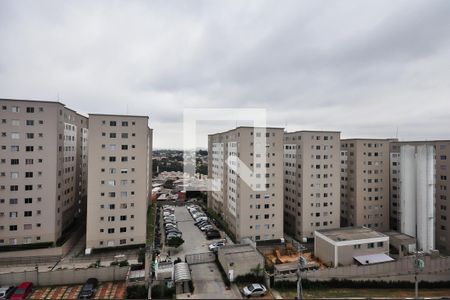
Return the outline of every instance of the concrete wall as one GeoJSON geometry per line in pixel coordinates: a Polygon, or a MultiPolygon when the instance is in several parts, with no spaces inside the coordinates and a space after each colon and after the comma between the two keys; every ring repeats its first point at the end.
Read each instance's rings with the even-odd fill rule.
{"type": "MultiPolygon", "coordinates": [[[[370,279],[377,280],[390,280],[390,277],[408,276],[414,274],[414,257],[406,257],[393,262],[392,262],[367,266],[362,266],[354,265],[336,268],[327,268],[327,269],[304,272],[302,277],[311,280],[329,280],[334,278],[337,279],[360,280],[370,279]]],[[[419,273],[420,280],[427,281],[432,281],[432,277],[437,274],[435,281],[449,280],[449,276],[444,276],[450,272],[450,257],[440,257],[434,258],[427,256],[423,258],[425,261],[425,267],[423,271],[419,273]]],[[[281,281],[285,280],[292,281],[296,281],[297,277],[295,273],[285,275],[278,275],[275,277],[275,281],[281,281]]]]}
{"type": "Polygon", "coordinates": [[[47,257],[54,256],[65,256],[75,245],[79,240],[83,234],[84,228],[72,234],[72,235],[61,247],[57,247],[37,249],[18,251],[0,252],[0,258],[10,258],[31,257],[35,257],[39,256],[42,257],[49,256],[47,257]]]}
{"type": "Polygon", "coordinates": [[[325,264],[329,266],[334,266],[335,264],[335,253],[334,246],[320,237],[316,235],[315,238],[314,255],[318,258],[325,264]]]}
{"type": "MultiPolygon", "coordinates": [[[[233,279],[237,278],[236,277],[252,273],[252,270],[258,268],[258,264],[261,270],[261,274],[263,273],[264,263],[264,258],[260,254],[255,251],[254,255],[251,256],[251,258],[243,260],[241,259],[235,262],[233,262],[231,257],[219,249],[218,256],[219,261],[228,277],[231,270],[233,273],[233,279]]],[[[232,254],[235,255],[240,255],[238,254],[232,254]]]]}
{"type": "Polygon", "coordinates": [[[46,272],[39,272],[39,275],[36,271],[28,272],[19,272],[0,274],[0,281],[2,285],[17,285],[25,281],[31,281],[35,285],[46,286],[55,285],[78,284],[83,284],[87,279],[92,277],[96,278],[101,282],[117,280],[121,281],[126,279],[129,267],[117,267],[110,267],[94,268],[74,270],[69,269],[63,270],[58,270],[46,272]]]}

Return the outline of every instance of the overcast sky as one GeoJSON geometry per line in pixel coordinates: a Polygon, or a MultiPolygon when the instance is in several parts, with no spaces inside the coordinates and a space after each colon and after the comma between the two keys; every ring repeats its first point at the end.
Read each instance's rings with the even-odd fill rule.
{"type": "MultiPolygon", "coordinates": [[[[1,0],[0,5],[0,98],[58,100],[81,113],[144,114],[150,116],[150,125],[154,130],[154,148],[181,148],[183,108],[266,108],[268,113],[268,125],[285,127],[289,130],[341,130],[343,137],[395,137],[397,130],[399,139],[450,139],[450,1],[391,1],[189,1],[39,1],[1,0]]],[[[203,122],[199,129],[199,146],[206,146],[206,134],[227,129],[243,122],[203,122]]]]}

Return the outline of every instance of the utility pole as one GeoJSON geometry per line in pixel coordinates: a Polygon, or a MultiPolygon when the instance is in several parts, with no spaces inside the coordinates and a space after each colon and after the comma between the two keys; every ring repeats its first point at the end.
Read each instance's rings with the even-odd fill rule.
{"type": "Polygon", "coordinates": [[[302,270],[306,268],[307,264],[307,263],[306,259],[302,256],[301,255],[298,262],[297,273],[297,297],[295,298],[299,299],[303,299],[303,292],[301,280],[301,274],[302,270]]]}

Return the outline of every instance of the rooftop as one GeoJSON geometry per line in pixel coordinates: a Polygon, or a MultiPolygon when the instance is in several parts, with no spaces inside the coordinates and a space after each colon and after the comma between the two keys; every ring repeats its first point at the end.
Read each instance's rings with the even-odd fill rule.
{"type": "Polygon", "coordinates": [[[346,227],[344,228],[336,229],[322,230],[316,231],[334,241],[338,242],[354,240],[373,239],[371,238],[388,237],[382,233],[373,230],[365,227],[346,227]]]}
{"type": "Polygon", "coordinates": [[[242,129],[247,128],[245,129],[262,128],[268,129],[283,130],[284,132],[284,128],[282,127],[261,127],[255,126],[257,127],[249,126],[238,126],[238,127],[225,131],[216,133],[208,134],[208,136],[212,136],[217,135],[228,133],[239,129],[242,129]]]}

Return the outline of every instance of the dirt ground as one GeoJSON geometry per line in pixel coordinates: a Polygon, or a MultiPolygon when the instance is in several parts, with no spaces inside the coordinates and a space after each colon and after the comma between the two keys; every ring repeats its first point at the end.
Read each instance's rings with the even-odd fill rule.
{"type": "MultiPolygon", "coordinates": [[[[42,287],[36,288],[33,292],[28,299],[77,299],[77,298],[82,287],[82,285],[64,285],[66,286],[42,287]]],[[[100,284],[95,295],[94,299],[125,299],[126,293],[126,287],[125,282],[118,282],[114,283],[110,282],[106,282],[100,284]]]]}

